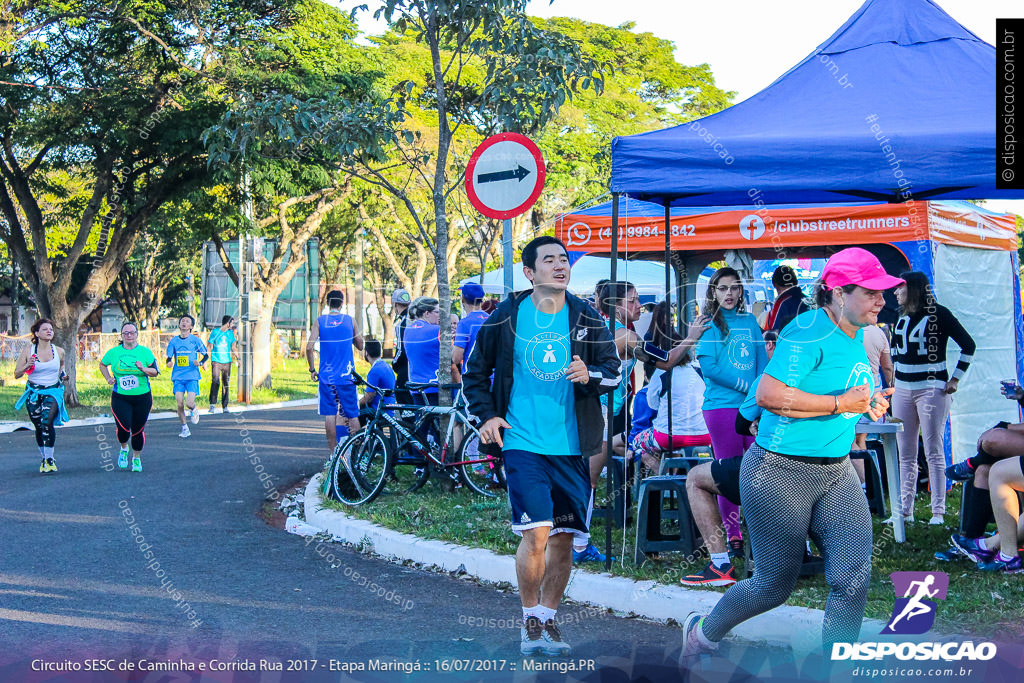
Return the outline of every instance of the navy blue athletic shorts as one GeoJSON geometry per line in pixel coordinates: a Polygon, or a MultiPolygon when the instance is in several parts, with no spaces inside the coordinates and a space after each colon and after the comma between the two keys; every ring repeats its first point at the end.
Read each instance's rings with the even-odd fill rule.
{"type": "Polygon", "coordinates": [[[735,505],[741,505],[739,484],[740,478],[740,469],[742,462],[742,457],[719,459],[711,461],[711,472],[713,480],[720,495],[735,505]]]}
{"type": "Polygon", "coordinates": [[[514,533],[521,536],[523,530],[544,526],[551,527],[550,533],[573,533],[576,546],[588,543],[587,512],[591,491],[588,460],[580,456],[549,456],[521,450],[505,450],[503,456],[514,533]]]}

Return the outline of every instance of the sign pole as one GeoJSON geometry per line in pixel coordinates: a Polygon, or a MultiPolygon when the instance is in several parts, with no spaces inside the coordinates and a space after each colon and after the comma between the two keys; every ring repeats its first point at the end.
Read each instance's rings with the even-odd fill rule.
{"type": "Polygon", "coordinates": [[[513,274],[512,269],[514,261],[513,250],[513,243],[511,220],[506,218],[502,222],[503,260],[503,273],[505,297],[510,296],[513,290],[513,274]]]}

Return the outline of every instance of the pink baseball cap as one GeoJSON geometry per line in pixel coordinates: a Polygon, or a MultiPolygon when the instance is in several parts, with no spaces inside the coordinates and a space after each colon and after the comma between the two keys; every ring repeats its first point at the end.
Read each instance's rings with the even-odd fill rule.
{"type": "Polygon", "coordinates": [[[885,290],[905,284],[904,280],[887,274],[877,257],[865,249],[853,247],[840,251],[829,258],[822,272],[821,278],[826,288],[830,290],[841,286],[853,284],[872,290],[885,290]]]}

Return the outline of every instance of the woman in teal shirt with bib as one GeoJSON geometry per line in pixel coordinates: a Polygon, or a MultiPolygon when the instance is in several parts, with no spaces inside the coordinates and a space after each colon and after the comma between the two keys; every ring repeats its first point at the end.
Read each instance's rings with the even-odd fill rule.
{"type": "Polygon", "coordinates": [[[685,620],[683,658],[718,648],[717,644],[735,625],[784,603],[796,585],[808,534],[824,552],[826,577],[831,589],[825,610],[822,637],[827,653],[834,642],[856,642],[865,612],[871,570],[872,526],[866,499],[848,456],[861,414],[877,421],[886,411],[892,389],[876,391],[862,339],[862,328],[875,323],[884,303],[883,292],[904,282],[887,274],[876,257],[864,249],[848,248],[829,258],[816,289],[817,309],[801,314],[782,331],[774,353],[759,383],[756,403],[764,409],[755,444],[742,459],[740,493],[757,567],[753,577],[732,586],[707,617],[694,613],[685,620]]]}

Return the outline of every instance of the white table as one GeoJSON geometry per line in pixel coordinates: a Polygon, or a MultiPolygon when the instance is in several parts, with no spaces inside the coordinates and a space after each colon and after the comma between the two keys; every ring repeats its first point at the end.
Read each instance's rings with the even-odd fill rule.
{"type": "Polygon", "coordinates": [[[876,434],[880,436],[883,447],[883,456],[886,462],[886,476],[889,493],[890,510],[892,514],[895,541],[901,543],[906,541],[904,521],[901,513],[899,459],[896,433],[903,431],[903,423],[857,423],[856,428],[856,434],[876,434]]]}

